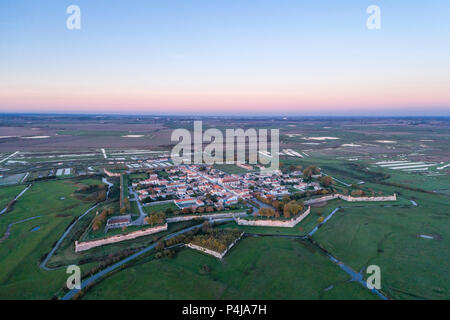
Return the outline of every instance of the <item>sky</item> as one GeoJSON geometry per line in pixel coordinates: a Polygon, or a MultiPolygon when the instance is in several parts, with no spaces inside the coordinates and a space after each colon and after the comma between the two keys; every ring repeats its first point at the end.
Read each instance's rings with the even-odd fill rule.
{"type": "Polygon", "coordinates": [[[112,113],[161,114],[305,115],[450,116],[450,1],[362,0],[271,0],[94,0],[44,0],[0,0],[0,112],[112,113]],[[371,5],[377,5],[381,10],[381,30],[369,30],[365,24],[369,16],[365,10],[371,5]],[[68,30],[66,8],[77,4],[81,10],[81,30],[68,30]]]}

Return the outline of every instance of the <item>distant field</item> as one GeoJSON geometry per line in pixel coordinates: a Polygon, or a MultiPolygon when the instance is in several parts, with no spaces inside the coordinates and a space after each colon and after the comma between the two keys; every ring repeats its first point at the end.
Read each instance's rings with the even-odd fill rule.
{"type": "Polygon", "coordinates": [[[269,238],[247,238],[240,241],[221,262],[217,259],[187,248],[183,249],[172,259],[153,260],[147,257],[147,262],[142,261],[105,279],[88,292],[85,299],[159,299],[329,299],[338,297],[342,299],[379,299],[362,286],[347,282],[349,276],[319,251],[306,243],[288,239],[269,238]],[[326,291],[332,285],[336,286],[336,293],[332,290],[326,291]],[[210,272],[202,271],[205,265],[209,266],[210,272]]]}
{"type": "Polygon", "coordinates": [[[23,178],[24,178],[25,174],[26,173],[21,173],[19,174],[15,174],[7,176],[5,176],[2,178],[0,178],[0,186],[12,185],[20,183],[23,178]]]}
{"type": "Polygon", "coordinates": [[[124,136],[130,133],[126,131],[111,131],[91,130],[61,130],[56,132],[59,135],[84,136],[124,136]]]}

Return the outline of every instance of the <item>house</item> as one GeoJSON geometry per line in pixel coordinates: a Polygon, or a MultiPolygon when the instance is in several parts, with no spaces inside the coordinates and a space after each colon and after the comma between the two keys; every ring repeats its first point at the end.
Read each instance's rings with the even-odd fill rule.
{"type": "Polygon", "coordinates": [[[131,215],[126,215],[122,216],[118,216],[112,217],[107,220],[106,228],[109,229],[125,227],[129,226],[131,223],[131,215]]]}
{"type": "Polygon", "coordinates": [[[179,199],[174,201],[175,205],[177,205],[177,207],[181,209],[186,208],[196,208],[204,205],[203,201],[193,198],[187,198],[183,199],[179,199]]]}

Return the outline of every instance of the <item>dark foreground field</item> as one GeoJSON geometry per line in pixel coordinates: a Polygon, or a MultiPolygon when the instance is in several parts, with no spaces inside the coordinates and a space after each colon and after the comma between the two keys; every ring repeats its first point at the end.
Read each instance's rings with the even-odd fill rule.
{"type": "Polygon", "coordinates": [[[238,246],[232,250],[223,262],[189,249],[183,249],[172,259],[156,260],[150,257],[127,269],[112,276],[89,291],[84,299],[377,299],[377,296],[355,283],[349,283],[346,275],[324,255],[308,243],[297,240],[272,238],[246,238],[240,242],[238,246]],[[210,270],[205,272],[205,265],[210,270]]]}

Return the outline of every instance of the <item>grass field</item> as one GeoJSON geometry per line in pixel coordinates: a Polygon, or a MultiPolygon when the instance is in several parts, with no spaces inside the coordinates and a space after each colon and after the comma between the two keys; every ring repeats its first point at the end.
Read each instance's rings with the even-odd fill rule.
{"type": "Polygon", "coordinates": [[[395,299],[450,299],[450,277],[448,273],[448,263],[450,256],[448,249],[450,233],[448,226],[448,208],[443,200],[436,196],[430,196],[426,199],[422,198],[418,207],[402,208],[346,208],[340,211],[321,228],[317,232],[313,237],[321,246],[355,270],[359,270],[372,264],[380,265],[382,274],[382,290],[395,299]],[[430,235],[436,239],[422,239],[418,235],[430,235]]]}
{"type": "Polygon", "coordinates": [[[165,212],[165,210],[169,209],[169,208],[173,210],[179,210],[179,208],[172,202],[169,203],[161,204],[150,206],[143,206],[143,210],[148,214],[158,212],[165,212]]]}
{"type": "Polygon", "coordinates": [[[88,292],[84,299],[331,299],[337,296],[341,299],[374,299],[378,298],[361,286],[347,282],[350,277],[320,252],[308,243],[289,239],[269,238],[245,238],[234,247],[222,262],[217,259],[187,248],[181,249],[173,259],[154,260],[150,257],[105,279],[88,292]],[[203,265],[209,266],[210,272],[203,271],[203,265]],[[334,288],[326,292],[331,285],[335,286],[337,293],[333,292],[334,288]]]}
{"type": "MultiPolygon", "coordinates": [[[[66,277],[65,270],[51,271],[45,271],[39,268],[40,259],[49,252],[52,246],[75,217],[81,214],[90,207],[93,203],[84,203],[71,195],[77,188],[73,182],[66,180],[64,181],[52,181],[36,183],[18,200],[11,212],[0,217],[0,236],[4,235],[9,224],[28,218],[36,216],[42,217],[11,226],[10,236],[0,244],[0,299],[50,299],[57,290],[64,285],[66,277]],[[32,233],[30,230],[37,226],[41,228],[32,233]]],[[[99,179],[96,184],[101,183],[99,179]]]]}
{"type": "Polygon", "coordinates": [[[214,167],[215,168],[226,173],[231,174],[243,174],[248,172],[250,171],[232,164],[215,164],[214,167]]]}
{"type": "Polygon", "coordinates": [[[0,211],[12,200],[23,190],[27,187],[24,185],[19,185],[17,186],[1,187],[0,190],[0,211]]]}

